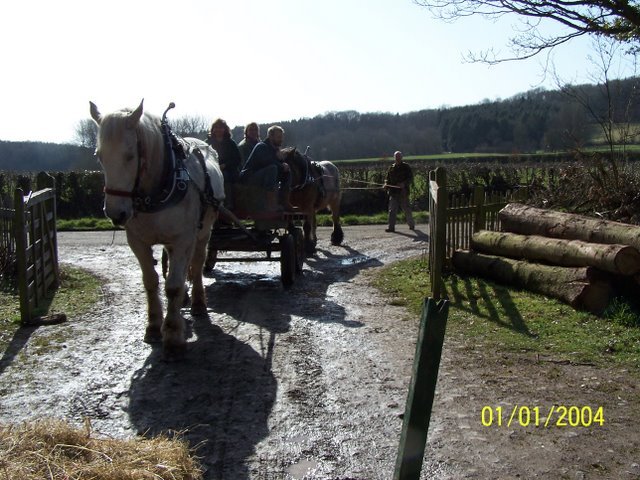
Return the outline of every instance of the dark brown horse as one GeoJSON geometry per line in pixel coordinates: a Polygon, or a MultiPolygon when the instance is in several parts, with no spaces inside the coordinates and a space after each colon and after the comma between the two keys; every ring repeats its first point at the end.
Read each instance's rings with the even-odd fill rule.
{"type": "Polygon", "coordinates": [[[303,225],[306,254],[313,254],[317,243],[316,228],[316,212],[328,207],[332,215],[333,229],[330,242],[334,245],[340,245],[344,237],[340,222],[340,207],[341,197],[339,173],[337,167],[329,161],[314,162],[306,154],[302,154],[292,147],[282,149],[283,159],[290,166],[291,176],[291,188],[290,203],[308,216],[303,225]]]}

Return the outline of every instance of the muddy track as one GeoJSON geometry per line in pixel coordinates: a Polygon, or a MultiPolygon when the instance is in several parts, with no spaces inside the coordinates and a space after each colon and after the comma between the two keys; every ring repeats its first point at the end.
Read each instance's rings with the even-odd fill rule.
{"type": "MultiPolygon", "coordinates": [[[[121,234],[60,234],[60,261],[85,267],[105,278],[102,300],[94,312],[61,325],[20,330],[0,361],[0,421],[10,422],[55,415],[79,424],[89,417],[96,432],[116,437],[179,431],[195,446],[210,479],[388,479],[392,477],[417,331],[417,319],[409,318],[405,309],[391,305],[369,285],[369,274],[388,262],[425,253],[426,234],[400,228],[398,234],[387,234],[379,227],[346,227],[345,246],[329,246],[329,229],[321,229],[318,254],[307,260],[303,275],[288,292],[281,288],[277,263],[221,263],[206,281],[209,317],[190,318],[188,354],[183,362],[165,363],[158,348],[143,343],[146,304],[138,268],[121,234]]],[[[471,339],[446,339],[423,478],[640,478],[637,427],[632,427],[639,417],[637,379],[629,373],[550,362],[539,362],[530,355],[502,355],[485,351],[471,339]],[[562,429],[486,428],[480,424],[480,411],[484,405],[508,404],[609,403],[605,428],[562,429]]]]}

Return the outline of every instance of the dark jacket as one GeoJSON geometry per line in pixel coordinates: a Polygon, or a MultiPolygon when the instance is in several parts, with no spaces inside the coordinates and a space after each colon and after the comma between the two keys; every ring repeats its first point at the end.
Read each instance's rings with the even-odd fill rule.
{"type": "Polygon", "coordinates": [[[278,177],[283,177],[285,172],[282,161],[277,156],[278,149],[272,145],[268,139],[260,142],[255,146],[244,165],[240,173],[240,179],[243,181],[259,170],[271,165],[276,165],[278,169],[278,177]]]}
{"type": "Polygon", "coordinates": [[[217,151],[221,168],[225,183],[234,183],[238,181],[242,162],[240,152],[235,142],[230,138],[225,138],[220,142],[209,136],[206,142],[210,145],[217,151]]]}
{"type": "Polygon", "coordinates": [[[413,179],[413,173],[411,167],[403,161],[398,162],[400,163],[394,163],[387,172],[385,180],[388,185],[395,185],[404,184],[404,189],[390,187],[388,190],[389,195],[399,194],[403,191],[408,192],[413,179]]]}
{"type": "Polygon", "coordinates": [[[245,138],[238,143],[238,148],[240,152],[242,158],[243,166],[247,160],[256,144],[260,142],[253,142],[245,138]]]}

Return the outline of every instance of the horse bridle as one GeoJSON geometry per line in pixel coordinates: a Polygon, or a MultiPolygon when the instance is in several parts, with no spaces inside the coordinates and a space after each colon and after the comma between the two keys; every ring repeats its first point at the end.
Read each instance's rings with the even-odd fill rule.
{"type": "Polygon", "coordinates": [[[136,133],[138,165],[134,185],[132,191],[126,191],[108,188],[105,186],[103,190],[105,194],[133,199],[133,211],[150,212],[155,212],[173,205],[181,200],[186,193],[190,179],[189,174],[184,163],[187,153],[184,146],[173,133],[166,118],[167,111],[175,106],[172,102],[162,116],[161,128],[165,149],[165,167],[169,174],[166,183],[162,185],[159,194],[152,194],[144,195],[140,190],[140,179],[146,168],[147,164],[143,161],[144,155],[142,143],[136,133]],[[175,150],[179,150],[178,155],[175,150]]]}
{"type": "Polygon", "coordinates": [[[142,159],[143,157],[142,146],[136,134],[137,148],[137,169],[136,176],[133,189],[130,191],[126,191],[108,188],[107,188],[106,184],[103,190],[104,193],[109,195],[122,197],[135,199],[139,194],[140,178],[142,174],[144,169],[146,169],[146,161],[143,165],[142,159]]]}

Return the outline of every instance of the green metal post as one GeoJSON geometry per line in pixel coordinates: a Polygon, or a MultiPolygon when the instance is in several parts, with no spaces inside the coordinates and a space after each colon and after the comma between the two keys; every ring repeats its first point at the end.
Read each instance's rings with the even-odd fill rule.
{"type": "Polygon", "coordinates": [[[419,480],[421,472],[437,379],[448,315],[449,300],[441,300],[437,302],[432,298],[427,298],[424,303],[414,361],[411,381],[407,398],[400,442],[393,480],[419,480]]]}

